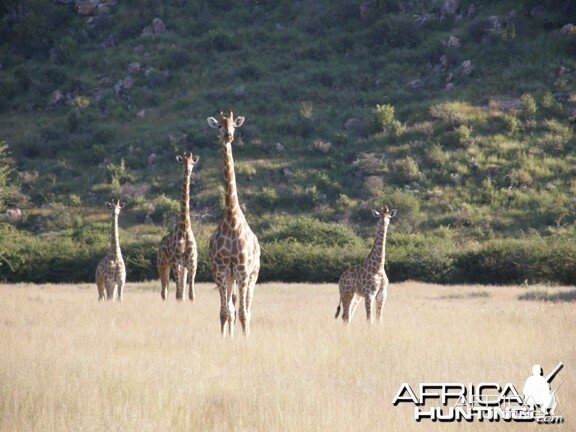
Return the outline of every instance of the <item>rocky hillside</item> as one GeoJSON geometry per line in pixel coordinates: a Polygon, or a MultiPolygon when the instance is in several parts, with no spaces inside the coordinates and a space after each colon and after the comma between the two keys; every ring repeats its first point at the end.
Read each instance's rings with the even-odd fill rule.
{"type": "MultiPolygon", "coordinates": [[[[192,203],[196,232],[204,240],[222,213],[221,158],[206,117],[228,109],[247,117],[234,146],[240,197],[250,222],[266,243],[293,245],[326,243],[312,235],[297,236],[303,227],[349,237],[361,256],[366,247],[374,228],[369,209],[386,203],[400,210],[394,228],[399,256],[414,260],[411,249],[432,238],[445,253],[487,247],[505,239],[548,242],[573,236],[576,217],[576,55],[576,5],[568,0],[483,1],[447,0],[300,1],[72,0],[5,0],[0,6],[0,137],[8,147],[0,152],[1,168],[12,168],[2,189],[2,208],[9,209],[2,227],[6,239],[15,236],[55,243],[45,254],[48,261],[60,242],[85,242],[101,252],[106,246],[107,228],[103,202],[116,195],[129,202],[121,221],[125,243],[156,243],[178,210],[180,170],[175,154],[189,149],[202,158],[193,178],[192,203]]],[[[4,274],[27,252],[4,246],[4,274]]],[[[152,251],[135,260],[153,277],[152,251]]]]}

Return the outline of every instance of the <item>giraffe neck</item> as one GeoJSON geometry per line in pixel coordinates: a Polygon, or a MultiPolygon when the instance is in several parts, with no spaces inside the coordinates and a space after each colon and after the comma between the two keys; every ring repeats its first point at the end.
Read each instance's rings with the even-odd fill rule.
{"type": "Polygon", "coordinates": [[[181,201],[179,221],[179,232],[186,232],[191,227],[190,212],[190,188],[191,172],[184,166],[183,172],[182,189],[181,201]]]}
{"type": "Polygon", "coordinates": [[[236,227],[238,223],[243,216],[238,199],[232,151],[231,143],[223,143],[224,165],[225,193],[225,207],[224,218],[227,220],[231,227],[236,227]]]}
{"type": "Polygon", "coordinates": [[[118,224],[118,215],[114,213],[112,217],[111,228],[111,247],[110,251],[114,257],[121,257],[121,252],[120,248],[118,224]]]}
{"type": "Polygon", "coordinates": [[[380,222],[374,243],[373,247],[369,255],[368,260],[372,266],[374,266],[375,270],[381,270],[384,268],[385,256],[385,250],[387,231],[388,225],[380,222]]]}

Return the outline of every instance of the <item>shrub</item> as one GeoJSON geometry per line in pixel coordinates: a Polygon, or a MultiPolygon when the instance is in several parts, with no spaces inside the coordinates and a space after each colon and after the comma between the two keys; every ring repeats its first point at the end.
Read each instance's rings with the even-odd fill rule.
{"type": "Polygon", "coordinates": [[[274,188],[270,187],[264,187],[260,192],[258,196],[261,204],[264,208],[269,208],[275,205],[278,201],[279,197],[277,192],[274,188]]]}
{"type": "Polygon", "coordinates": [[[462,146],[466,146],[470,144],[471,142],[471,137],[472,129],[465,125],[459,125],[455,130],[456,136],[458,143],[462,146]]]}
{"type": "Polygon", "coordinates": [[[329,153],[332,146],[331,143],[320,139],[316,139],[318,140],[314,140],[312,144],[312,148],[316,151],[324,155],[328,154],[329,153]]]}
{"type": "Polygon", "coordinates": [[[562,114],[562,110],[563,108],[561,103],[556,101],[551,92],[547,91],[542,97],[540,105],[545,112],[554,116],[558,116],[562,114]]]}
{"type": "Polygon", "coordinates": [[[572,290],[568,291],[564,291],[553,293],[549,291],[539,290],[530,291],[526,293],[519,295],[518,298],[520,300],[541,301],[548,302],[576,302],[576,290],[572,290]]]}
{"type": "Polygon", "coordinates": [[[81,110],[83,110],[87,109],[90,105],[90,100],[88,97],[79,95],[75,97],[73,102],[75,107],[76,107],[81,110]]]}
{"type": "Polygon", "coordinates": [[[344,211],[348,210],[357,206],[357,201],[351,198],[344,194],[340,194],[335,204],[337,209],[340,211],[344,211]]]}
{"type": "Polygon", "coordinates": [[[154,200],[154,210],[150,216],[155,220],[164,223],[168,222],[171,218],[176,218],[179,213],[180,208],[180,204],[177,200],[169,198],[162,194],[154,200]]]}
{"type": "Polygon", "coordinates": [[[481,249],[465,251],[455,256],[455,264],[458,270],[458,275],[454,277],[456,281],[465,281],[469,283],[518,284],[525,282],[531,283],[540,282],[555,282],[568,285],[576,283],[576,270],[573,264],[576,259],[576,247],[574,241],[558,237],[546,240],[539,238],[521,240],[515,239],[493,241],[481,249]]]}
{"type": "Polygon", "coordinates": [[[414,252],[409,255],[406,264],[408,274],[410,279],[438,283],[445,283],[450,282],[453,278],[453,272],[455,271],[454,260],[449,251],[444,249],[430,248],[426,248],[425,250],[414,252]]]}
{"type": "Polygon", "coordinates": [[[535,119],[538,108],[535,100],[533,96],[529,94],[525,94],[521,96],[522,112],[521,110],[522,117],[526,120],[530,120],[535,119]]]}
{"type": "Polygon", "coordinates": [[[374,176],[367,176],[364,181],[363,188],[367,196],[370,197],[375,198],[380,196],[384,187],[384,182],[380,177],[374,176]]]}
{"type": "Polygon", "coordinates": [[[415,159],[409,156],[398,160],[393,163],[393,169],[398,181],[406,183],[419,180],[420,176],[419,166],[415,159]]]}
{"type": "Polygon", "coordinates": [[[384,105],[376,105],[372,112],[372,121],[373,127],[376,132],[383,132],[394,137],[399,137],[405,131],[405,127],[394,117],[394,107],[388,103],[384,105]]]}
{"type": "Polygon", "coordinates": [[[375,154],[371,153],[360,153],[358,160],[354,161],[354,165],[360,169],[364,174],[371,175],[382,175],[388,171],[387,162],[383,159],[375,154]]]}
{"type": "Polygon", "coordinates": [[[393,220],[393,224],[407,232],[415,232],[419,225],[423,217],[421,210],[420,198],[415,194],[407,192],[402,189],[388,187],[381,191],[380,198],[378,201],[379,206],[386,205],[391,209],[393,208],[398,210],[398,214],[393,220]]]}
{"type": "Polygon", "coordinates": [[[275,280],[273,281],[284,280],[296,282],[336,282],[344,271],[352,265],[360,263],[368,253],[368,249],[362,245],[348,246],[344,248],[319,244],[300,243],[296,241],[262,243],[262,251],[261,268],[259,281],[275,280]]]}
{"type": "Polygon", "coordinates": [[[274,222],[272,226],[261,234],[260,239],[264,242],[297,242],[303,244],[313,244],[329,246],[347,246],[362,243],[361,239],[349,228],[341,224],[323,222],[308,216],[301,216],[299,217],[282,219],[274,222]]]}
{"type": "Polygon", "coordinates": [[[0,211],[4,211],[5,207],[6,187],[8,186],[10,177],[13,171],[13,165],[14,161],[9,157],[9,152],[7,143],[3,141],[0,141],[0,211]]]}
{"type": "Polygon", "coordinates": [[[68,35],[64,35],[56,45],[55,49],[56,56],[56,60],[60,63],[71,63],[74,58],[77,51],[78,45],[76,40],[68,35]]]}
{"type": "Polygon", "coordinates": [[[244,163],[240,162],[240,163],[236,164],[236,169],[239,175],[243,175],[251,179],[257,174],[257,169],[252,164],[248,163],[244,163]]]}
{"type": "Polygon", "coordinates": [[[508,114],[503,117],[504,125],[504,131],[509,135],[515,135],[519,132],[521,127],[519,121],[514,115],[508,114]]]}

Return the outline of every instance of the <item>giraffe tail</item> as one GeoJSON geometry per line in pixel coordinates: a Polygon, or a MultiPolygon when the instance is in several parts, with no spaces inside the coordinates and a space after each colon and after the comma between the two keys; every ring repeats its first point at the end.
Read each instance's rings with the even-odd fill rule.
{"type": "Polygon", "coordinates": [[[341,301],[340,301],[337,307],[336,312],[334,318],[337,319],[340,313],[341,309],[341,301]]]}

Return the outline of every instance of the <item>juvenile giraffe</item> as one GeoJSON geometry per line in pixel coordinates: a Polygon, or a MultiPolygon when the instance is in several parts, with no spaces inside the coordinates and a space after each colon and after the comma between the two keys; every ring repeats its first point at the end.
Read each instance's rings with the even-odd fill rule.
{"type": "Polygon", "coordinates": [[[342,318],[346,324],[350,321],[360,301],[360,297],[364,297],[368,321],[373,325],[372,307],[376,299],[378,319],[382,322],[382,313],[387,294],[388,279],[384,269],[386,236],[390,219],[396,215],[396,210],[389,211],[388,207],[384,207],[381,213],[372,210],[373,215],[379,218],[379,222],[375,241],[372,249],[365,261],[361,264],[350,267],[343,273],[339,281],[340,301],[334,318],[338,318],[342,305],[343,311],[342,318]]]}
{"type": "Polygon", "coordinates": [[[233,118],[233,112],[226,117],[222,112],[218,120],[212,117],[206,118],[210,127],[219,129],[219,141],[224,156],[225,208],[222,220],[210,240],[209,249],[212,276],[219,290],[221,302],[220,313],[221,329],[222,335],[226,336],[226,323],[231,337],[234,335],[235,313],[235,299],[234,286],[237,285],[239,293],[239,307],[238,312],[244,335],[248,336],[250,332],[251,306],[254,290],[260,267],[260,248],[257,238],[250,228],[240,207],[238,199],[232,153],[232,143],[234,139],[234,131],[244,123],[244,117],[233,118]]]}
{"type": "Polygon", "coordinates": [[[125,284],[126,273],[124,261],[122,256],[119,242],[118,227],[118,216],[124,204],[117,199],[112,199],[112,203],[106,201],[106,205],[110,210],[112,214],[111,231],[111,247],[109,251],[99,263],[96,270],[96,281],[100,301],[106,297],[109,300],[113,300],[114,294],[117,288],[117,297],[118,301],[122,300],[123,289],[125,284]]]}
{"type": "Polygon", "coordinates": [[[182,190],[179,220],[174,226],[171,232],[162,239],[157,258],[157,266],[161,282],[161,295],[163,300],[167,299],[170,274],[171,268],[176,282],[176,300],[183,301],[183,293],[186,285],[189,285],[189,297],[190,301],[195,301],[194,281],[197,268],[197,247],[194,235],[191,228],[190,211],[190,184],[191,176],[194,166],[199,160],[199,156],[193,156],[191,152],[184,152],[183,155],[177,155],[176,160],[183,165],[182,190]]]}

